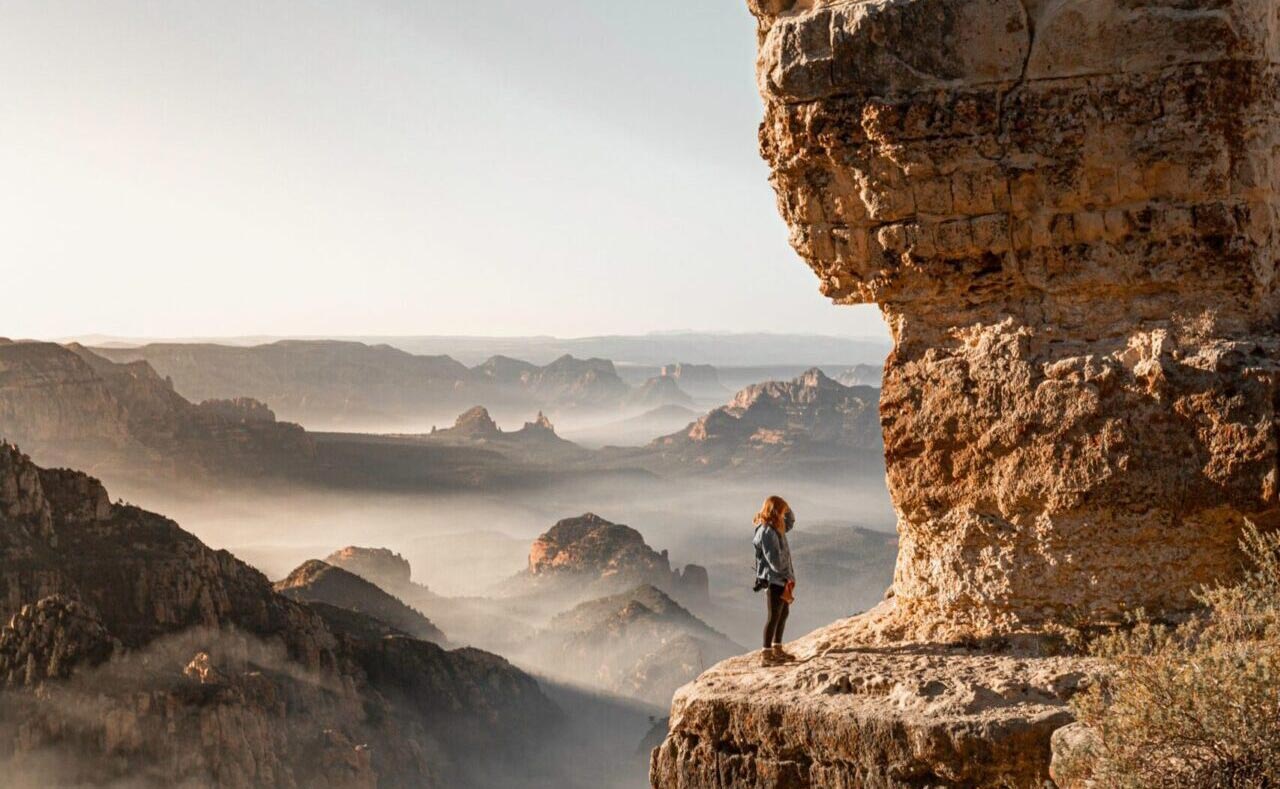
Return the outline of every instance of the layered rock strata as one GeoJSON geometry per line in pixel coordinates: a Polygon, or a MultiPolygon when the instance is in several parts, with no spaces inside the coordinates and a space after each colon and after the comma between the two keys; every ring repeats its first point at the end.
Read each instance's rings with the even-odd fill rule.
{"type": "Polygon", "coordinates": [[[876,612],[822,628],[793,647],[802,662],[786,669],[754,669],[744,660],[723,662],[677,694],[668,739],[654,753],[652,779],[659,786],[1039,786],[1049,777],[1050,733],[1070,719],[1064,704],[1083,665],[1079,658],[1043,658],[1043,633],[1057,625],[1108,625],[1137,607],[1165,615],[1192,606],[1195,587],[1239,572],[1237,537],[1246,520],[1273,529],[1277,520],[1277,298],[1275,268],[1277,34],[1275,2],[1016,2],[1012,0],[748,0],[759,22],[758,83],[767,108],[759,139],[794,247],[820,278],[822,292],[839,304],[878,303],[894,336],[880,402],[888,483],[898,514],[900,548],[890,597],[876,612]],[[970,653],[947,644],[981,644],[970,653]]]}
{"type": "Polygon", "coordinates": [[[1021,4],[1012,0],[920,0],[858,3],[755,0],[760,29],[759,86],[767,106],[760,141],[794,245],[836,303],[879,303],[896,341],[885,370],[881,410],[890,489],[900,515],[902,546],[894,587],[904,628],[971,635],[1037,625],[1066,616],[1101,622],[1139,604],[1155,611],[1186,606],[1192,587],[1235,571],[1237,532],[1245,517],[1270,524],[1277,514],[1275,218],[1277,58],[1280,48],[1272,1],[1127,4],[1080,1],[1021,4]]]}

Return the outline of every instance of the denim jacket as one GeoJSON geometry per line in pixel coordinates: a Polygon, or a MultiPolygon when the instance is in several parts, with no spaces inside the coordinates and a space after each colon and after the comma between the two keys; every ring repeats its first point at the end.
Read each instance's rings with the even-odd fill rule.
{"type": "Polygon", "coordinates": [[[784,586],[788,581],[796,580],[786,536],[768,525],[758,525],[753,538],[756,558],[756,577],[772,585],[784,586]]]}

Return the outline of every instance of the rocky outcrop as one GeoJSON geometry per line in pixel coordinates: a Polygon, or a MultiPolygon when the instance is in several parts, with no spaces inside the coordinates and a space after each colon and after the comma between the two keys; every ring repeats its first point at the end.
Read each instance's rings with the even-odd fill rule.
{"type": "Polygon", "coordinates": [[[87,784],[265,786],[468,785],[470,766],[450,755],[479,747],[503,760],[517,751],[515,736],[557,722],[560,715],[530,678],[495,656],[471,650],[445,651],[355,611],[297,603],[274,592],[265,577],[224,551],[212,550],[165,518],[133,507],[112,504],[98,481],[72,471],[40,469],[10,445],[0,445],[0,620],[9,622],[0,633],[0,761],[10,779],[29,785],[83,785],[87,784]]]}
{"type": "Polygon", "coordinates": [[[748,0],[759,22],[758,83],[767,108],[759,139],[794,246],[836,303],[879,303],[893,335],[880,402],[888,483],[899,517],[900,549],[890,598],[877,613],[827,626],[795,645],[806,662],[763,677],[740,662],[723,663],[677,695],[668,738],[653,756],[655,785],[1036,786],[1048,778],[1051,732],[1070,720],[1064,705],[1081,661],[997,649],[1003,637],[1029,644],[1055,624],[1106,626],[1138,606],[1162,616],[1188,608],[1195,588],[1240,572],[1237,537],[1244,522],[1277,526],[1277,297],[1275,267],[1276,38],[1273,3],[1021,3],[1003,0],[890,0],[886,2],[748,0]],[[914,650],[933,655],[923,674],[901,658],[914,650]],[[941,645],[964,639],[984,647],[967,656],[941,645]],[[885,696],[865,688],[877,672],[887,678],[885,696]]]}
{"type": "Polygon", "coordinates": [[[670,573],[669,561],[664,553],[660,554],[649,547],[640,533],[630,527],[610,522],[592,512],[581,516],[561,520],[534,541],[530,550],[527,573],[532,576],[573,575],[601,576],[619,574],[635,574],[670,573]]]}
{"type": "Polygon", "coordinates": [[[857,619],[786,645],[799,660],[763,669],[754,653],[724,661],[675,693],[667,739],[651,753],[651,780],[656,787],[854,787],[876,789],[911,787],[1041,787],[1047,777],[1050,733],[1071,719],[1065,702],[1085,678],[1079,660],[1012,648],[998,651],[975,647],[901,643],[875,645],[876,636],[863,632],[857,619]]]}
{"type": "Polygon", "coordinates": [[[373,583],[354,573],[318,560],[308,560],[274,585],[276,591],[292,599],[307,603],[318,602],[364,614],[414,638],[439,644],[446,644],[445,635],[424,615],[373,583]]]}
{"type": "Polygon", "coordinates": [[[592,512],[580,516],[561,520],[534,541],[530,549],[527,569],[501,587],[506,594],[565,593],[582,600],[625,591],[640,585],[653,585],[691,606],[697,606],[708,599],[705,568],[689,564],[683,571],[672,570],[666,550],[659,552],[650,547],[639,532],[629,526],[612,523],[592,512]]]}
{"type": "Polygon", "coordinates": [[[94,611],[64,595],[53,595],[23,606],[0,631],[0,682],[6,687],[34,687],[49,679],[67,679],[77,667],[99,665],[111,656],[118,645],[105,629],[94,611]]]}
{"type": "Polygon", "coordinates": [[[475,406],[458,416],[452,428],[434,429],[430,434],[412,437],[423,443],[478,448],[495,452],[509,460],[532,466],[560,465],[585,458],[588,454],[578,445],[559,436],[551,422],[541,411],[533,421],[524,423],[520,430],[503,431],[492,418],[485,407],[475,406]]]}
{"type": "Polygon", "coordinates": [[[767,469],[770,474],[828,471],[832,460],[851,465],[861,457],[877,463],[880,450],[880,430],[877,414],[878,392],[868,387],[848,387],[832,380],[815,367],[790,382],[773,381],[752,385],[738,392],[729,403],[708,413],[681,431],[652,441],[648,448],[658,466],[676,464],[682,467],[712,472],[767,469]]]}
{"type": "Polygon", "coordinates": [[[453,437],[468,441],[481,441],[499,436],[501,432],[498,426],[484,407],[480,406],[474,406],[458,416],[452,427],[444,430],[433,431],[433,435],[453,437]]]}
{"type": "Polygon", "coordinates": [[[1030,4],[954,0],[866,3],[759,0],[752,5],[760,23],[759,85],[767,107],[760,140],[795,247],[820,277],[823,292],[839,303],[878,302],[894,334],[895,346],[886,366],[881,407],[890,491],[900,514],[901,552],[894,587],[901,624],[909,630],[977,634],[1031,627],[1069,615],[1105,622],[1138,605],[1155,612],[1188,606],[1192,588],[1237,570],[1236,535],[1244,518],[1270,524],[1277,513],[1275,418],[1277,300],[1273,261],[1276,40],[1267,3],[1128,6],[1114,3],[1030,4]]]}

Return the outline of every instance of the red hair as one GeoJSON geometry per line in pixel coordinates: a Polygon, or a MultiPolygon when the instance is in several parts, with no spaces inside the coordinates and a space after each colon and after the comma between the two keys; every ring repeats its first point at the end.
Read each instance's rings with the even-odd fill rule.
{"type": "Polygon", "coordinates": [[[786,528],[785,523],[786,514],[790,509],[789,504],[779,496],[772,495],[765,499],[760,510],[755,516],[753,521],[754,525],[768,524],[780,534],[785,533],[786,528]]]}

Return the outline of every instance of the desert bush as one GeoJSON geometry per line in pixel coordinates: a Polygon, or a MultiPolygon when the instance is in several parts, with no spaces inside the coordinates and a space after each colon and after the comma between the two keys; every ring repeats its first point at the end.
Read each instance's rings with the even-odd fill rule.
{"type": "Polygon", "coordinates": [[[1280,533],[1262,534],[1250,524],[1241,541],[1250,567],[1239,583],[1205,590],[1197,596],[1204,608],[1178,626],[1151,622],[1139,614],[1130,627],[1096,639],[1090,648],[1104,667],[1091,688],[1077,696],[1072,705],[1078,719],[1092,730],[1087,751],[1073,760],[1072,772],[1090,775],[1094,786],[1133,789],[1153,787],[1280,787],[1280,533]]]}

